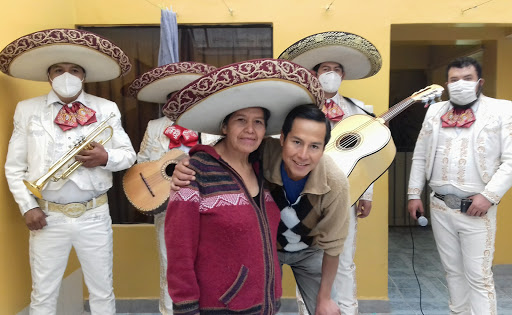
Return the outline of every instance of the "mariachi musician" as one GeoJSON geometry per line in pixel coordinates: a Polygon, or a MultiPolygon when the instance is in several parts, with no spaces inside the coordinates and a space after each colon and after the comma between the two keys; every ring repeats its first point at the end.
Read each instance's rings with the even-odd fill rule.
{"type": "MultiPolygon", "coordinates": [[[[148,71],[133,81],[129,89],[131,94],[141,101],[164,104],[171,95],[205,74],[214,70],[216,68],[206,64],[194,62],[178,62],[161,66],[148,71]]],[[[159,160],[170,150],[177,149],[187,153],[193,145],[198,144],[198,134],[174,124],[174,121],[164,115],[163,117],[149,121],[137,158],[137,163],[159,160]]],[[[139,208],[143,213],[154,214],[154,218],[160,261],[160,294],[159,309],[162,314],[173,314],[172,301],[169,295],[166,275],[167,267],[167,255],[164,236],[164,227],[166,202],[157,209],[146,211],[139,208]]],[[[167,189],[165,200],[170,192],[167,189]]],[[[129,196],[130,202],[134,199],[129,196]]]]}
{"type": "Polygon", "coordinates": [[[128,136],[122,127],[118,107],[114,102],[85,93],[83,89],[83,82],[97,82],[110,80],[125,74],[131,67],[128,58],[119,47],[108,40],[93,33],[72,29],[50,29],[29,34],[14,41],[5,47],[0,54],[0,67],[3,72],[14,77],[37,81],[48,81],[53,88],[48,94],[19,102],[14,113],[14,128],[8,149],[5,171],[9,187],[30,230],[30,261],[33,285],[30,312],[36,314],[55,314],[59,289],[71,247],[75,248],[90,295],[89,300],[92,314],[116,314],[112,275],[113,255],[113,245],[111,221],[106,193],[112,185],[112,172],[128,168],[135,162],[135,153],[128,136]],[[84,163],[65,179],[41,184],[38,188],[26,189],[48,174],[51,165],[62,165],[60,172],[75,160],[84,163]],[[111,137],[103,146],[101,136],[109,137],[107,131],[99,134],[98,138],[90,139],[89,135],[107,119],[111,137]],[[88,139],[85,148],[70,154],[81,140],[88,139]]]}

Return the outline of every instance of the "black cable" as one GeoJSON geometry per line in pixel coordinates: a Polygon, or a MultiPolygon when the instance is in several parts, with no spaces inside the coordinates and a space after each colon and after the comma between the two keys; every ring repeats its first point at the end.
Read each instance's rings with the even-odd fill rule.
{"type": "Polygon", "coordinates": [[[412,266],[414,274],[418,284],[419,290],[419,296],[420,298],[419,303],[421,314],[425,315],[424,314],[422,308],[422,294],[421,285],[418,278],[415,268],[415,264],[414,260],[415,256],[415,251],[414,240],[411,223],[409,221],[409,227],[412,243],[412,266]]]}

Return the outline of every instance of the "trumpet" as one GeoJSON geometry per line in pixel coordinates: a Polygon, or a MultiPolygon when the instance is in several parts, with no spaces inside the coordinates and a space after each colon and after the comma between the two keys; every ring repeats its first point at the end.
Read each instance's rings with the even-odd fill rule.
{"type": "Polygon", "coordinates": [[[111,113],[107,119],[100,124],[86,136],[83,138],[58,160],[53,164],[50,167],[46,174],[45,174],[35,181],[31,182],[24,180],[23,181],[26,186],[37,198],[42,199],[42,196],[41,192],[46,184],[51,180],[55,182],[62,179],[66,179],[79,167],[84,163],[80,161],[76,161],[70,165],[65,170],[64,168],[78,153],[85,149],[90,149],[90,144],[106,130],[110,129],[110,135],[105,139],[96,142],[102,145],[109,141],[112,137],[113,133],[113,128],[107,124],[108,120],[114,117],[114,113],[111,113]],[[62,170],[60,174],[57,173],[62,170]]]}

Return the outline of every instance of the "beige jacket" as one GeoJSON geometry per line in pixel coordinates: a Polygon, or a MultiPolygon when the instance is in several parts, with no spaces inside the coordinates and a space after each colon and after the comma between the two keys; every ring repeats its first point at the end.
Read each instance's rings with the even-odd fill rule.
{"type": "MultiPolygon", "coordinates": [[[[348,233],[349,215],[350,208],[349,201],[349,190],[348,181],[343,172],[341,172],[330,157],[324,155],[316,167],[310,174],[301,195],[306,198],[312,206],[311,210],[302,222],[305,226],[309,227],[311,231],[308,236],[314,237],[312,245],[316,245],[323,249],[328,255],[335,256],[339,255],[343,250],[343,245],[348,233]]],[[[266,139],[262,144],[264,177],[270,184],[270,190],[278,189],[283,190],[283,184],[280,171],[280,167],[282,160],[282,151],[279,140],[273,139],[266,139]]]]}

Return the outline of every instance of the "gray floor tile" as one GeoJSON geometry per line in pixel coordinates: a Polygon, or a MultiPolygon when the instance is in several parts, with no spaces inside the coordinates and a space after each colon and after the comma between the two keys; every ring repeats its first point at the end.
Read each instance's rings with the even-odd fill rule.
{"type": "MultiPolygon", "coordinates": [[[[391,314],[398,315],[421,315],[421,309],[424,315],[444,315],[449,314],[448,302],[449,296],[443,269],[435,244],[431,228],[413,228],[414,248],[414,268],[421,284],[421,308],[418,284],[414,274],[412,259],[412,248],[411,233],[408,228],[397,228],[389,227],[388,281],[388,296],[390,300],[391,314]]],[[[498,302],[498,315],[512,315],[512,266],[507,266],[496,267],[495,278],[498,302]]],[[[116,315],[156,315],[159,313],[119,313],[116,315]]],[[[277,315],[299,315],[296,313],[282,312],[277,315]]],[[[381,315],[381,313],[361,313],[361,315],[381,315]]]]}

